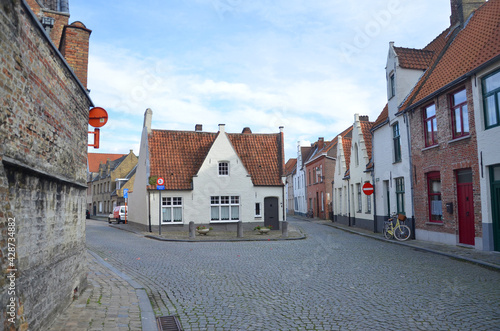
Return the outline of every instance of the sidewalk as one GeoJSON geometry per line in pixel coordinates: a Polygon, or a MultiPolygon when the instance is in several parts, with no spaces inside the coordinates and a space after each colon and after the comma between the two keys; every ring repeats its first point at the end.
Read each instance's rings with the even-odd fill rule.
{"type": "Polygon", "coordinates": [[[101,331],[157,330],[155,318],[149,299],[144,289],[138,284],[103,260],[93,252],[87,251],[88,277],[88,287],[62,314],[58,316],[51,326],[50,331],[84,330],[101,331]]]}
{"type": "Polygon", "coordinates": [[[313,219],[294,215],[289,217],[324,225],[328,226],[374,239],[384,241],[388,243],[401,245],[413,248],[414,249],[442,255],[452,258],[480,265],[495,270],[500,271],[500,252],[481,251],[476,249],[430,242],[417,240],[410,240],[402,242],[395,240],[389,240],[385,239],[382,233],[375,233],[372,231],[354,227],[352,227],[328,220],[313,219]]]}

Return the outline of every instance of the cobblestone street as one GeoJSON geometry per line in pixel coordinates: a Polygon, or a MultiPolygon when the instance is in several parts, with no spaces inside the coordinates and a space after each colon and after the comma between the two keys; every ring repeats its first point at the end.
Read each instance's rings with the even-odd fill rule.
{"type": "Polygon", "coordinates": [[[291,224],[302,229],[307,235],[306,240],[257,242],[164,242],[148,239],[136,234],[109,227],[106,222],[87,220],[87,246],[105,260],[143,285],[151,298],[156,315],[178,315],[185,330],[358,330],[376,329],[427,330],[447,329],[458,330],[493,330],[500,326],[500,273],[478,266],[449,258],[367,238],[322,225],[288,218],[291,224]]]}

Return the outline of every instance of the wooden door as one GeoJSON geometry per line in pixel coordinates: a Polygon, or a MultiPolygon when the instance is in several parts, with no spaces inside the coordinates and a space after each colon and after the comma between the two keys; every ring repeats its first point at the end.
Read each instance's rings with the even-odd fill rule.
{"type": "Polygon", "coordinates": [[[457,173],[457,202],[458,216],[459,244],[475,245],[474,211],[473,198],[472,173],[470,171],[457,173]]]}
{"type": "Polygon", "coordinates": [[[279,228],[279,209],[278,198],[274,197],[266,197],[264,200],[264,225],[267,226],[271,225],[273,230],[278,230],[279,228]]]}

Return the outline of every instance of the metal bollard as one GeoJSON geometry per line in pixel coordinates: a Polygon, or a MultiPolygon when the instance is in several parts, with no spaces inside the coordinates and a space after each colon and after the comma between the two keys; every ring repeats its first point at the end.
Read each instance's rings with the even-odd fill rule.
{"type": "Polygon", "coordinates": [[[283,221],[282,224],[282,237],[287,238],[288,236],[288,223],[287,221],[283,221]]]}
{"type": "Polygon", "coordinates": [[[243,230],[242,221],[238,221],[237,224],[237,238],[243,238],[243,230]]]}
{"type": "Polygon", "coordinates": [[[190,239],[194,239],[195,237],[195,226],[193,221],[190,221],[189,224],[189,237],[190,239]]]}

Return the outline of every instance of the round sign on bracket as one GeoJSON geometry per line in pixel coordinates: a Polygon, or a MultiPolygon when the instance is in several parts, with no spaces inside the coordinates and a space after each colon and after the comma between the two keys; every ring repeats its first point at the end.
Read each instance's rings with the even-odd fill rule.
{"type": "Polygon", "coordinates": [[[372,184],[370,183],[365,183],[362,188],[362,189],[364,193],[364,194],[369,195],[373,194],[374,190],[374,188],[372,184]]]}
{"type": "Polygon", "coordinates": [[[100,107],[93,107],[89,112],[89,125],[96,128],[104,126],[107,123],[108,117],[106,110],[100,107]]]}
{"type": "Polygon", "coordinates": [[[162,186],[164,185],[164,179],[161,177],[160,176],[157,180],[157,185],[162,186]]]}

